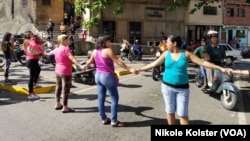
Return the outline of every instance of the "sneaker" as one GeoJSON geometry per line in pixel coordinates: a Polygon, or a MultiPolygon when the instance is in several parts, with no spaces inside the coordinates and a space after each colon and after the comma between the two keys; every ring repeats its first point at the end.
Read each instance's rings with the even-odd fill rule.
{"type": "Polygon", "coordinates": [[[29,100],[35,100],[40,98],[40,97],[34,94],[29,94],[28,97],[29,100]]]}
{"type": "Polygon", "coordinates": [[[42,86],[38,84],[33,84],[33,88],[40,88],[42,86]]]}
{"type": "Polygon", "coordinates": [[[14,83],[10,80],[5,81],[5,84],[10,84],[14,83]]]}

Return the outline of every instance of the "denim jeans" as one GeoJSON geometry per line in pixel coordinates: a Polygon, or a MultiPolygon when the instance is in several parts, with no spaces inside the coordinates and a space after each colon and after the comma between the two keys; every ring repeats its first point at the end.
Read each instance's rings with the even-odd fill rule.
{"type": "Polygon", "coordinates": [[[182,88],[174,88],[163,83],[161,84],[161,88],[164,100],[165,106],[165,110],[167,114],[170,114],[177,113],[177,115],[181,117],[185,117],[188,116],[189,100],[190,91],[189,88],[184,89],[182,88]]]}
{"type": "Polygon", "coordinates": [[[108,91],[109,94],[111,98],[111,121],[113,122],[117,122],[117,120],[118,104],[119,98],[118,91],[116,81],[113,73],[103,73],[96,71],[95,76],[95,81],[97,85],[98,91],[98,108],[101,119],[104,120],[107,118],[105,110],[105,106],[106,92],[108,91]]]}
{"type": "Polygon", "coordinates": [[[201,66],[200,65],[201,76],[204,78],[208,77],[206,76],[206,72],[205,67],[201,66]]]}

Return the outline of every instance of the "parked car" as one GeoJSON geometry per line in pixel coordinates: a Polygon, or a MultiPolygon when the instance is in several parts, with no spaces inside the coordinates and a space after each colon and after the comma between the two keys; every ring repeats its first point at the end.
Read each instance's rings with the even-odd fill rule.
{"type": "Polygon", "coordinates": [[[244,47],[242,51],[242,57],[245,58],[249,58],[250,56],[250,48],[248,47],[244,47]]]}
{"type": "Polygon", "coordinates": [[[226,52],[226,57],[227,61],[233,62],[236,61],[242,61],[240,60],[244,57],[242,57],[242,53],[241,50],[237,50],[233,48],[233,47],[228,44],[224,43],[220,43],[219,46],[224,48],[224,49],[226,52]]]}

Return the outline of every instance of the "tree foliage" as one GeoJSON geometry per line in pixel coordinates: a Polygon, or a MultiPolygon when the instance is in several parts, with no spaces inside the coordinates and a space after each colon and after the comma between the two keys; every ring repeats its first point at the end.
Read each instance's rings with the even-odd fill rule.
{"type": "MultiPolygon", "coordinates": [[[[124,9],[124,7],[126,0],[75,0],[75,13],[78,15],[86,14],[87,11],[85,10],[89,9],[90,10],[92,14],[89,21],[85,21],[83,22],[83,26],[88,29],[92,29],[94,25],[100,21],[102,17],[102,11],[106,9],[110,6],[115,4],[116,6],[117,7],[113,10],[113,14],[117,15],[122,13],[124,9]]],[[[204,6],[208,6],[213,3],[220,1],[221,0],[197,0],[197,1],[194,6],[194,8],[190,10],[190,14],[192,14],[199,10],[204,6]]],[[[170,12],[171,11],[173,11],[180,7],[184,7],[188,5],[189,0],[171,0],[172,2],[172,4],[166,7],[166,10],[170,12]]],[[[247,0],[245,1],[250,3],[250,0],[247,0]]],[[[66,1],[70,1],[68,0],[63,0],[66,1]]]]}

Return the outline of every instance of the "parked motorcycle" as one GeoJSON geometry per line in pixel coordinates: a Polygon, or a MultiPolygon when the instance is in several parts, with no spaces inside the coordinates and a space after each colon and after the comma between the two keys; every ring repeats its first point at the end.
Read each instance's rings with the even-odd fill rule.
{"type": "MultiPolygon", "coordinates": [[[[87,84],[92,85],[96,84],[95,83],[95,67],[93,66],[89,66],[85,72],[81,71],[76,65],[73,65],[73,73],[72,77],[74,81],[74,82],[87,84]]],[[[83,65],[87,62],[85,61],[80,62],[81,65],[83,65]]]]}
{"type": "MultiPolygon", "coordinates": [[[[164,64],[157,66],[153,68],[152,72],[152,76],[153,80],[158,81],[160,79],[161,75],[161,74],[164,70],[164,64]]],[[[156,50],[155,56],[155,60],[159,58],[161,54],[161,52],[158,48],[158,50],[156,50]]]]}
{"type": "MultiPolygon", "coordinates": [[[[218,75],[218,80],[214,81],[213,80],[212,88],[211,86],[207,92],[210,94],[215,94],[220,95],[220,100],[223,107],[228,110],[233,110],[236,108],[239,97],[240,91],[236,85],[234,85],[234,76],[232,75],[228,75],[224,73],[221,72],[219,76],[218,75]]],[[[195,79],[196,84],[198,87],[202,85],[203,85],[203,79],[199,72],[196,76],[195,79]]]]}
{"type": "MultiPolygon", "coordinates": [[[[15,44],[14,52],[13,57],[11,60],[13,62],[19,61],[22,65],[25,65],[26,63],[26,55],[20,44],[15,44]]],[[[0,58],[0,67],[3,67],[5,65],[3,53],[1,51],[0,58]]]]}
{"type": "Polygon", "coordinates": [[[15,45],[14,54],[15,59],[16,59],[23,65],[27,64],[26,63],[26,55],[23,49],[22,49],[20,44],[16,44],[18,45],[15,45]]]}

